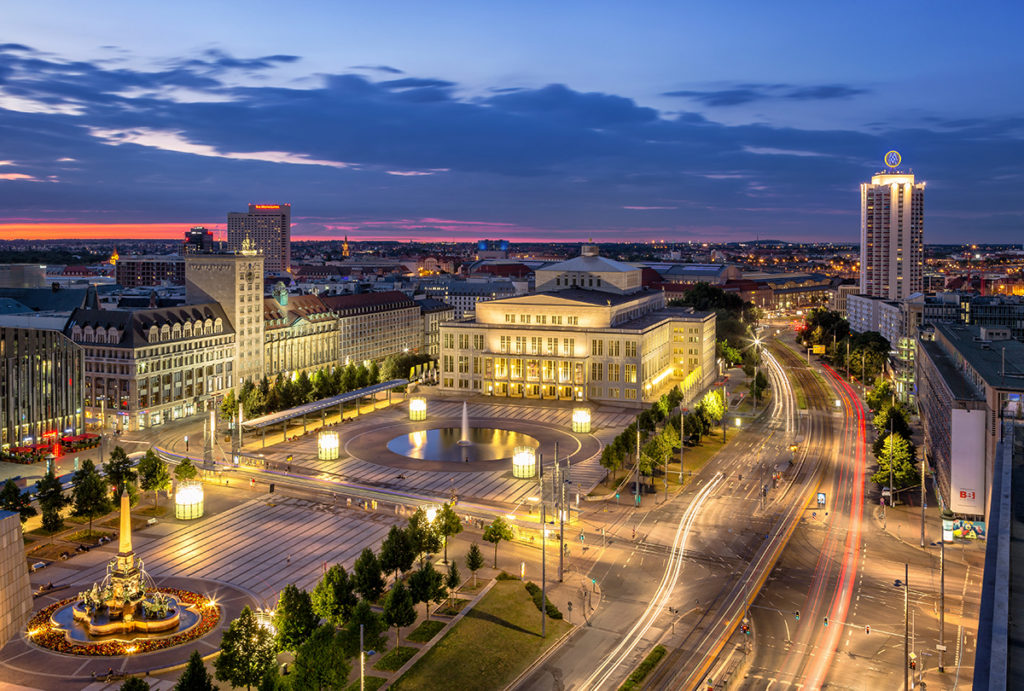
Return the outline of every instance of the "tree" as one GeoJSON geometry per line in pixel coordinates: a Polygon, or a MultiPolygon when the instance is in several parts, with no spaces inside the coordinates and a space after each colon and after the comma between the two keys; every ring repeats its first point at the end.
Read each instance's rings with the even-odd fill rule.
{"type": "Polygon", "coordinates": [[[341,392],[343,393],[351,391],[357,388],[357,372],[355,363],[351,361],[344,368],[341,378],[341,392]]]}
{"type": "Polygon", "coordinates": [[[909,439],[912,435],[908,420],[909,412],[904,405],[898,402],[894,405],[890,402],[885,402],[872,421],[878,434],[888,434],[890,430],[890,421],[892,425],[891,431],[909,439]]]}
{"type": "Polygon", "coordinates": [[[349,658],[355,656],[360,650],[360,629],[362,625],[364,649],[371,650],[386,648],[387,641],[383,634],[387,628],[381,616],[373,611],[369,603],[365,600],[360,600],[356,606],[343,632],[343,638],[345,654],[349,658]]]}
{"type": "Polygon", "coordinates": [[[124,491],[128,491],[132,506],[137,502],[137,491],[135,486],[137,475],[124,449],[116,445],[103,467],[107,480],[115,495],[119,497],[124,491]]]}
{"type": "Polygon", "coordinates": [[[324,575],[315,587],[311,595],[313,610],[316,615],[333,625],[340,628],[349,618],[358,600],[355,594],[353,580],[341,564],[334,564],[324,575]]]}
{"type": "Polygon", "coordinates": [[[155,509],[158,504],[159,491],[167,489],[170,485],[170,475],[166,463],[150,448],[139,462],[138,469],[141,488],[145,491],[153,491],[155,509]]]}
{"type": "Polygon", "coordinates": [[[438,531],[436,517],[434,522],[429,520],[425,510],[421,507],[409,518],[407,531],[410,545],[414,553],[419,556],[422,563],[427,554],[433,554],[441,550],[441,537],[438,531]]]}
{"type": "Polygon", "coordinates": [[[336,631],[332,625],[324,625],[317,628],[296,650],[289,687],[294,691],[322,691],[328,689],[343,689],[347,687],[347,680],[351,667],[346,657],[341,633],[336,631]]]}
{"type": "Polygon", "coordinates": [[[150,687],[149,683],[140,677],[128,677],[119,688],[119,691],[149,691],[150,687]]]}
{"type": "Polygon", "coordinates": [[[179,481],[195,479],[199,473],[189,458],[185,457],[174,469],[174,477],[179,481]]]}
{"type": "Polygon", "coordinates": [[[307,640],[319,623],[317,615],[314,611],[310,595],[293,584],[288,584],[281,591],[273,619],[274,627],[276,631],[276,641],[280,650],[287,650],[294,651],[307,640]]]}
{"type": "Polygon", "coordinates": [[[237,619],[233,620],[223,635],[220,646],[220,654],[214,661],[217,680],[228,682],[234,686],[245,686],[247,690],[260,682],[266,672],[275,666],[277,649],[273,635],[268,629],[260,625],[250,608],[245,606],[237,619]]]}
{"type": "Polygon", "coordinates": [[[429,620],[429,602],[440,603],[444,598],[444,576],[436,570],[431,562],[427,561],[422,563],[419,568],[414,571],[409,578],[409,591],[414,602],[423,602],[425,606],[425,616],[429,620]]]}
{"type": "Polygon", "coordinates": [[[444,584],[448,592],[449,606],[451,605],[451,601],[454,594],[461,584],[461,576],[456,561],[453,559],[450,563],[445,577],[444,584]]]}
{"type": "Polygon", "coordinates": [[[701,398],[701,403],[711,424],[716,424],[722,419],[726,412],[725,405],[724,395],[720,389],[714,389],[708,392],[701,398]]]}
{"type": "Polygon", "coordinates": [[[406,589],[402,582],[398,580],[385,597],[383,608],[383,620],[388,627],[396,627],[396,646],[400,643],[400,628],[415,623],[416,616],[414,599],[409,589],[406,589]]]}
{"type": "Polygon", "coordinates": [[[356,388],[364,388],[370,385],[369,369],[364,364],[360,364],[357,369],[356,382],[356,388]]]}
{"type": "Polygon", "coordinates": [[[444,563],[448,563],[447,554],[448,539],[453,536],[459,534],[463,529],[461,520],[453,507],[451,503],[445,503],[436,518],[436,526],[437,530],[443,538],[444,552],[444,563]]]}
{"type": "Polygon", "coordinates": [[[63,494],[61,485],[51,469],[45,476],[38,481],[36,486],[37,498],[42,514],[42,528],[51,534],[63,529],[64,525],[60,511],[69,502],[63,494]]]}
{"type": "MultiPolygon", "coordinates": [[[[239,400],[235,397],[234,389],[230,389],[223,399],[220,408],[220,415],[223,420],[229,421],[234,419],[238,412],[239,404],[239,400]]],[[[244,393],[248,393],[244,386],[239,396],[244,393]]],[[[251,383],[247,382],[251,388],[251,383]]]]}
{"type": "Polygon", "coordinates": [[[381,375],[380,368],[377,362],[373,361],[370,365],[368,371],[368,383],[371,385],[381,382],[381,375]]]}
{"type": "Polygon", "coordinates": [[[86,459],[75,473],[72,480],[72,515],[89,518],[89,532],[92,533],[92,522],[94,518],[110,512],[113,508],[106,482],[99,473],[91,459],[86,459]]]}
{"type": "Polygon", "coordinates": [[[283,681],[279,673],[276,665],[272,665],[262,676],[257,687],[257,691],[289,691],[289,687],[287,683],[283,681]]]}
{"type": "Polygon", "coordinates": [[[31,517],[37,514],[37,510],[31,506],[31,498],[29,490],[22,492],[12,479],[8,479],[0,492],[0,508],[13,512],[18,512],[22,523],[24,523],[31,517]]]}
{"type": "Polygon", "coordinates": [[[483,535],[483,539],[494,544],[494,568],[497,568],[497,550],[499,542],[503,540],[511,540],[513,536],[512,530],[508,523],[499,515],[492,523],[485,527],[483,535]]]}
{"type": "Polygon", "coordinates": [[[216,688],[198,650],[193,650],[186,667],[184,671],[173,688],[176,691],[216,691],[216,688]]]}
{"type": "Polygon", "coordinates": [[[415,555],[410,544],[408,532],[397,526],[392,526],[381,545],[379,560],[383,571],[389,574],[409,571],[415,559],[415,555]]]}
{"type": "Polygon", "coordinates": [[[466,565],[473,575],[475,588],[477,584],[477,572],[483,565],[483,558],[482,553],[476,542],[472,543],[466,556],[466,565]]]}
{"type": "Polygon", "coordinates": [[[884,405],[890,403],[893,397],[894,393],[892,385],[888,379],[876,378],[873,388],[866,394],[865,401],[871,411],[880,411],[884,405]]]}
{"type": "Polygon", "coordinates": [[[892,490],[895,491],[917,485],[920,481],[920,474],[915,463],[916,449],[912,443],[897,433],[886,437],[881,452],[878,456],[878,470],[871,476],[871,481],[880,486],[890,486],[890,457],[892,469],[892,490]]]}
{"type": "Polygon", "coordinates": [[[768,388],[768,380],[763,371],[758,370],[754,379],[749,386],[751,395],[759,402],[763,396],[763,392],[768,388]]]}
{"type": "Polygon", "coordinates": [[[353,578],[355,590],[365,599],[372,602],[378,600],[384,589],[384,584],[381,574],[381,565],[373,551],[369,548],[365,548],[355,562],[353,578]]]}

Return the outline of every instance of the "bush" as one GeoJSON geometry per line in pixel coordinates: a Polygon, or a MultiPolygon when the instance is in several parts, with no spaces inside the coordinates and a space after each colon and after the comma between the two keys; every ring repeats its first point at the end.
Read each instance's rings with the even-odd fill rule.
{"type": "Polygon", "coordinates": [[[502,570],[496,578],[496,580],[502,581],[515,580],[520,580],[518,577],[507,573],[502,570]]]}
{"type": "MultiPolygon", "coordinates": [[[[542,605],[542,592],[540,588],[532,582],[526,582],[526,590],[529,592],[538,611],[541,611],[542,605]]],[[[563,619],[563,615],[549,600],[545,600],[545,606],[544,610],[550,618],[559,620],[563,619]]]]}
{"type": "Polygon", "coordinates": [[[629,691],[638,687],[643,680],[653,669],[666,653],[665,647],[661,645],[657,645],[645,658],[631,674],[623,684],[619,687],[619,691],[629,691]]]}

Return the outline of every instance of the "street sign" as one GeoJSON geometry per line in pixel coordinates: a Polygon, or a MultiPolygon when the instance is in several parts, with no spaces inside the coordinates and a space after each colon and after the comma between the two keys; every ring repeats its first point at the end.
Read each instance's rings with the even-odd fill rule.
{"type": "Polygon", "coordinates": [[[824,506],[826,503],[826,493],[822,492],[817,492],[817,504],[820,506],[824,506]]]}
{"type": "Polygon", "coordinates": [[[813,354],[818,355],[822,355],[826,354],[826,345],[813,345],[812,350],[813,354]]]}

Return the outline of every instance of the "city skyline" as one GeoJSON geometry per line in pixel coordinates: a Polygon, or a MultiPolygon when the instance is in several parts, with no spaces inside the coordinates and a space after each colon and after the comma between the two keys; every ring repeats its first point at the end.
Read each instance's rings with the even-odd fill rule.
{"type": "Polygon", "coordinates": [[[715,8],[659,9],[569,5],[553,9],[520,4],[515,10],[454,3],[430,10],[401,2],[387,19],[368,7],[319,5],[303,16],[290,15],[271,46],[253,39],[281,8],[180,12],[150,7],[143,22],[135,9],[100,19],[71,2],[44,17],[32,7],[11,8],[0,53],[0,133],[7,145],[0,159],[0,233],[6,238],[179,238],[193,224],[223,231],[225,214],[248,203],[291,202],[294,239],[419,239],[604,240],[735,241],[761,239],[856,241],[858,233],[858,184],[883,168],[882,154],[894,148],[930,189],[925,241],[938,244],[969,236],[980,242],[1011,241],[1021,228],[1024,211],[1015,193],[1023,174],[1019,129],[1024,90],[1014,78],[1024,59],[1010,47],[1021,9],[984,14],[953,7],[920,18],[898,45],[867,16],[807,4],[801,23],[753,4],[740,14],[715,8]]]}

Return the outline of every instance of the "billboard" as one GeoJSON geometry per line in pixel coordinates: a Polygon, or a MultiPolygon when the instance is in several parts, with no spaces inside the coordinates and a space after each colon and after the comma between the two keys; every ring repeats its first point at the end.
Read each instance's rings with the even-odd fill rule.
{"type": "Polygon", "coordinates": [[[955,539],[974,540],[979,539],[983,540],[986,539],[986,525],[984,521],[975,521],[964,519],[942,519],[943,529],[943,540],[949,542],[955,539]]]}
{"type": "Polygon", "coordinates": [[[812,350],[813,354],[818,355],[826,355],[826,345],[813,345],[812,350]]]}
{"type": "Polygon", "coordinates": [[[986,410],[955,409],[951,410],[950,483],[950,510],[957,514],[980,515],[985,514],[985,430],[986,410]]]}

